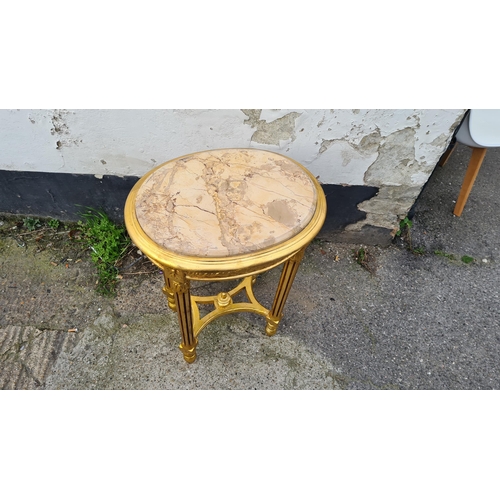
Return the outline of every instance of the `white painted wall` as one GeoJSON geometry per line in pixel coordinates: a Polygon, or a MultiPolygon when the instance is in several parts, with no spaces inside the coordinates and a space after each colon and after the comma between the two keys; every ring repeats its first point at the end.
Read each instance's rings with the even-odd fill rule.
{"type": "Polygon", "coordinates": [[[395,227],[399,219],[410,208],[447,145],[465,110],[291,110],[0,110],[0,169],[26,171],[60,172],[102,175],[141,176],[156,165],[178,156],[201,150],[229,147],[254,147],[280,152],[302,163],[325,184],[367,185],[380,187],[379,196],[360,208],[368,212],[367,220],[350,229],[358,230],[366,223],[387,227],[395,227]]]}

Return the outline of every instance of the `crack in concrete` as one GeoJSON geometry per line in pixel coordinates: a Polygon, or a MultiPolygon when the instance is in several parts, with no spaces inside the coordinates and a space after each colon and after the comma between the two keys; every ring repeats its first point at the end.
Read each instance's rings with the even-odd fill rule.
{"type": "MultiPolygon", "coordinates": [[[[20,352],[23,344],[27,350],[35,339],[36,340],[44,331],[36,327],[35,328],[35,332],[29,334],[27,339],[19,338],[18,340],[14,341],[10,347],[0,354],[0,360],[4,361],[13,354],[15,358],[20,352]]],[[[49,330],[49,328],[44,328],[44,330],[49,330]]]]}
{"type": "Polygon", "coordinates": [[[29,377],[34,380],[35,384],[37,387],[41,387],[43,385],[41,381],[36,377],[31,369],[27,365],[23,360],[19,360],[20,363],[22,367],[28,376],[29,377]]]}

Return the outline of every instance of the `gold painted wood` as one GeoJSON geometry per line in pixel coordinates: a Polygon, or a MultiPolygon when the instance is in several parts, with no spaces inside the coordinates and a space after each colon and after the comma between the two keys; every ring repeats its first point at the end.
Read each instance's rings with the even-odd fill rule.
{"type": "Polygon", "coordinates": [[[277,290],[271,309],[268,314],[267,318],[266,333],[269,337],[275,334],[279,323],[283,316],[283,310],[301,261],[305,251],[305,247],[298,252],[292,256],[284,264],[277,290]]]}
{"type": "Polygon", "coordinates": [[[183,353],[185,359],[188,363],[192,363],[196,358],[196,349],[197,341],[194,334],[194,330],[192,310],[191,304],[190,285],[189,281],[182,272],[175,272],[173,277],[169,278],[170,289],[174,296],[175,308],[177,312],[181,331],[182,341],[179,347],[183,353]]]}
{"type": "Polygon", "coordinates": [[[163,291],[166,296],[168,301],[168,305],[171,310],[176,311],[175,298],[170,278],[164,273],[165,286],[163,287],[163,291]]]}
{"type": "Polygon", "coordinates": [[[257,301],[254,295],[252,286],[255,281],[255,276],[249,276],[244,278],[238,286],[227,292],[222,292],[215,296],[191,296],[194,328],[194,333],[196,337],[204,327],[218,317],[228,314],[239,312],[249,312],[256,313],[266,317],[270,311],[257,301]],[[200,316],[198,304],[213,304],[215,309],[203,317],[200,316]],[[241,302],[234,302],[232,299],[242,291],[245,291],[249,301],[241,302]]]}
{"type": "Polygon", "coordinates": [[[294,163],[308,176],[315,190],[315,205],[314,212],[309,221],[299,232],[286,240],[254,251],[219,257],[207,257],[179,254],[151,239],[141,227],[136,214],[136,206],[137,194],[143,184],[153,172],[157,171],[162,165],[151,171],[138,181],[128,196],[125,207],[125,222],[129,235],[136,246],[156,265],[163,271],[165,282],[163,289],[168,301],[169,308],[177,312],[182,338],[180,347],[186,361],[192,363],[196,358],[196,347],[200,331],[208,324],[220,316],[237,312],[250,312],[258,314],[266,318],[266,335],[273,335],[283,315],[283,310],[305,249],[320,230],[326,217],[326,198],[320,185],[314,176],[298,162],[274,153],[269,153],[294,163]],[[283,263],[283,270],[271,310],[266,308],[256,300],[252,287],[257,275],[275,267],[283,263]],[[207,297],[193,296],[190,292],[190,280],[222,281],[223,280],[242,279],[241,283],[231,290],[207,297]],[[215,309],[201,318],[197,304],[212,304],[215,309]],[[239,302],[235,301],[235,296],[245,292],[249,301],[239,302]]]}

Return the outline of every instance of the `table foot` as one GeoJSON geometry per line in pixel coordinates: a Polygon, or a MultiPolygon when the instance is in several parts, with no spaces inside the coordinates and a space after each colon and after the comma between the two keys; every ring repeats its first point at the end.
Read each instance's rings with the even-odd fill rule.
{"type": "Polygon", "coordinates": [[[196,359],[197,355],[196,353],[196,349],[197,341],[194,346],[185,346],[182,342],[179,346],[179,349],[182,351],[184,358],[187,363],[193,363],[196,359]]]}
{"type": "Polygon", "coordinates": [[[265,331],[267,336],[272,336],[276,333],[278,325],[280,320],[278,319],[273,319],[268,317],[267,320],[266,329],[265,331]]]}

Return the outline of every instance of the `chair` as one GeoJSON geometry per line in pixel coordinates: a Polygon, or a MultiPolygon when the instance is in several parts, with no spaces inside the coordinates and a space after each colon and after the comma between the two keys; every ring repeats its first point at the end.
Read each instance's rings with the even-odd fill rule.
{"type": "Polygon", "coordinates": [[[453,142],[453,146],[448,149],[440,160],[439,165],[444,165],[453,151],[457,141],[472,148],[472,154],[462,185],[453,213],[457,216],[461,216],[463,210],[485,156],[487,148],[496,147],[500,147],[500,110],[470,110],[467,114],[456,132],[453,142]]]}

